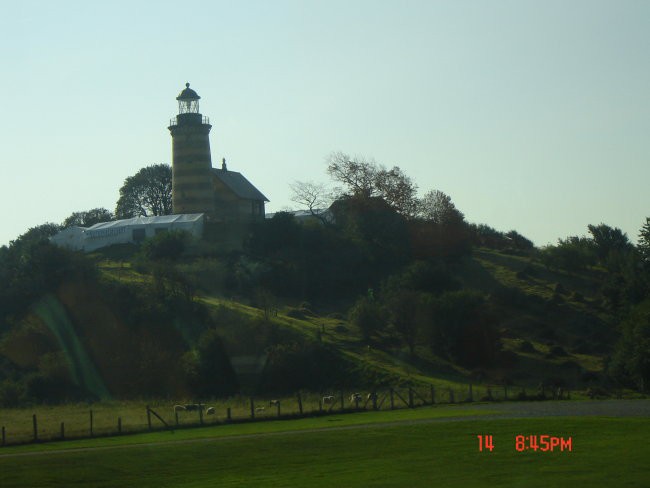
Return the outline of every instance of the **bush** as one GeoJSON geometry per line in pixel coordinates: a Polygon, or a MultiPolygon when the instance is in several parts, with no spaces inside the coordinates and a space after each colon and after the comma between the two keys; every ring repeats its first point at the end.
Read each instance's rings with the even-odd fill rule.
{"type": "Polygon", "coordinates": [[[145,241],[142,246],[142,253],[147,259],[154,260],[163,260],[176,261],[182,255],[185,250],[187,241],[189,236],[186,232],[180,231],[170,231],[160,233],[145,241]]]}
{"type": "Polygon", "coordinates": [[[522,352],[526,352],[531,353],[536,352],[536,348],[534,346],[530,341],[524,340],[519,343],[518,349],[522,352]]]}
{"type": "Polygon", "coordinates": [[[4,380],[0,385],[0,407],[10,408],[19,406],[23,401],[25,394],[24,386],[20,383],[9,380],[4,380]]]}
{"type": "Polygon", "coordinates": [[[305,313],[301,309],[297,308],[290,308],[286,313],[287,316],[293,318],[302,320],[306,318],[307,317],[305,313]]]}
{"type": "Polygon", "coordinates": [[[366,341],[370,340],[371,336],[386,326],[385,314],[381,306],[375,300],[365,297],[358,299],[349,312],[349,319],[351,323],[357,326],[360,330],[364,340],[366,341]]]}
{"type": "Polygon", "coordinates": [[[350,365],[346,365],[336,353],[322,343],[302,343],[294,342],[286,344],[279,344],[271,347],[268,352],[268,361],[263,373],[260,388],[263,391],[278,393],[288,393],[303,389],[315,391],[321,390],[336,386],[350,385],[356,383],[350,373],[350,365]]]}
{"type": "Polygon", "coordinates": [[[430,297],[427,303],[422,305],[429,317],[429,325],[425,332],[430,347],[433,353],[441,355],[468,367],[487,366],[494,362],[501,347],[499,332],[496,322],[496,316],[481,293],[473,290],[462,290],[443,293],[438,297],[430,297]]]}
{"type": "Polygon", "coordinates": [[[581,293],[574,291],[573,291],[570,296],[571,300],[572,300],[579,303],[584,303],[585,300],[584,297],[581,293]]]}
{"type": "Polygon", "coordinates": [[[223,397],[231,395],[237,392],[239,387],[237,379],[220,337],[215,329],[209,329],[201,335],[195,350],[185,353],[182,360],[183,367],[188,383],[196,395],[202,397],[223,397]]]}
{"type": "Polygon", "coordinates": [[[549,355],[552,357],[565,356],[569,355],[568,354],[564,348],[558,345],[552,345],[549,350],[549,355]]]}

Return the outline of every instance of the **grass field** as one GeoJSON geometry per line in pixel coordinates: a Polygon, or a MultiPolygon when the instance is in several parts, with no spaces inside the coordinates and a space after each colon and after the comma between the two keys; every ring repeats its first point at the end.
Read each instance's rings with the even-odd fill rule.
{"type": "MultiPolygon", "coordinates": [[[[175,417],[172,407],[175,402],[168,400],[141,400],[137,401],[107,401],[90,404],[39,405],[31,407],[0,409],[0,427],[5,427],[6,441],[8,445],[25,443],[33,441],[33,414],[37,416],[39,441],[60,440],[60,424],[64,422],[65,438],[90,437],[90,411],[93,411],[93,435],[98,436],[116,434],[119,417],[123,433],[141,432],[147,430],[147,404],[170,425],[175,426],[175,417]]],[[[226,422],[227,408],[231,408],[231,418],[235,420],[250,420],[250,397],[237,396],[215,400],[208,400],[204,404],[215,408],[215,415],[203,415],[204,425],[226,422]]],[[[306,414],[320,412],[319,402],[323,395],[314,393],[301,392],[302,410],[306,414]]],[[[255,397],[254,405],[265,409],[255,413],[257,420],[277,418],[277,409],[268,405],[271,397],[255,397]]],[[[299,410],[297,395],[282,397],[273,397],[281,400],[281,416],[299,415],[299,410]]],[[[197,410],[178,413],[180,426],[197,425],[200,420],[197,410]]],[[[414,388],[414,406],[420,406],[430,401],[430,389],[414,388]]],[[[408,389],[395,389],[394,404],[396,408],[407,408],[404,400],[408,401],[408,389]]],[[[378,390],[378,406],[383,410],[388,410],[390,403],[388,390],[378,390]]],[[[340,392],[326,392],[335,396],[335,404],[329,407],[325,405],[323,409],[335,415],[340,408],[340,392]]],[[[436,403],[449,402],[449,390],[436,390],[436,403]]],[[[456,402],[467,398],[467,389],[456,389],[455,394],[456,402]]],[[[349,400],[351,391],[343,391],[344,405],[347,409],[353,407],[349,400]]],[[[475,387],[473,395],[476,400],[485,394],[485,388],[475,387]]],[[[372,402],[366,402],[364,390],[358,390],[364,392],[364,397],[358,406],[371,410],[372,402]]],[[[163,424],[152,415],[152,426],[156,429],[163,428],[163,424]]],[[[493,390],[494,397],[503,398],[503,391],[493,390]]],[[[512,388],[510,394],[512,399],[519,390],[512,388]]],[[[189,400],[183,401],[177,403],[194,403],[189,400]]]]}
{"type": "Polygon", "coordinates": [[[649,422],[641,418],[561,417],[538,419],[492,419],[446,422],[444,417],[458,414],[473,415],[478,412],[451,407],[403,411],[353,414],[343,416],[238,425],[162,433],[0,449],[0,485],[4,487],[96,486],[101,487],[196,487],[229,486],[301,487],[362,486],[390,487],[519,486],[525,487],[580,486],[648,486],[649,422]],[[544,434],[572,438],[572,452],[516,452],[513,439],[519,435],[544,434]],[[492,434],[495,446],[492,452],[478,452],[477,434],[492,434]],[[85,446],[90,450],[74,450],[85,446]]]}

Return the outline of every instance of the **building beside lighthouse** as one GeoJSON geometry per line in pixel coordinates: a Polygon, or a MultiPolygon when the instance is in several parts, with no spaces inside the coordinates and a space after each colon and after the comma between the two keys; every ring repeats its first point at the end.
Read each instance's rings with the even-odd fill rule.
{"type": "Polygon", "coordinates": [[[239,172],[229,170],[224,158],[220,168],[212,168],[209,135],[212,127],[208,118],[202,115],[199,110],[200,97],[187,83],[185,88],[178,96],[178,114],[170,122],[169,129],[172,139],[172,197],[174,214],[182,214],[205,213],[206,222],[236,225],[243,225],[265,219],[265,203],[270,201],[239,172]]]}

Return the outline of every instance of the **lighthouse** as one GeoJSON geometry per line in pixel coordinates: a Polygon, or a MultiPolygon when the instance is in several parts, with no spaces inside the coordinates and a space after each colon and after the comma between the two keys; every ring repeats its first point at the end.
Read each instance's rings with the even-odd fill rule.
{"type": "Polygon", "coordinates": [[[199,102],[200,96],[186,82],[186,88],[175,98],[178,102],[178,113],[170,122],[169,129],[172,139],[172,205],[174,214],[205,213],[209,215],[213,213],[215,208],[214,192],[212,182],[212,168],[209,135],[211,128],[208,118],[203,116],[199,111],[199,102]]]}

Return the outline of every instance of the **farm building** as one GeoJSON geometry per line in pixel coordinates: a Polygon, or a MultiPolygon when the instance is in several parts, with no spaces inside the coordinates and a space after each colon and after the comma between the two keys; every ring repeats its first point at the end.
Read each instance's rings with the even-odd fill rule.
{"type": "Polygon", "coordinates": [[[53,244],[75,250],[81,250],[89,252],[115,244],[138,243],[161,232],[168,231],[184,231],[196,237],[201,237],[203,233],[204,214],[185,214],[145,217],[138,217],[108,222],[98,223],[88,228],[78,227],[68,227],[49,239],[53,244]]]}

